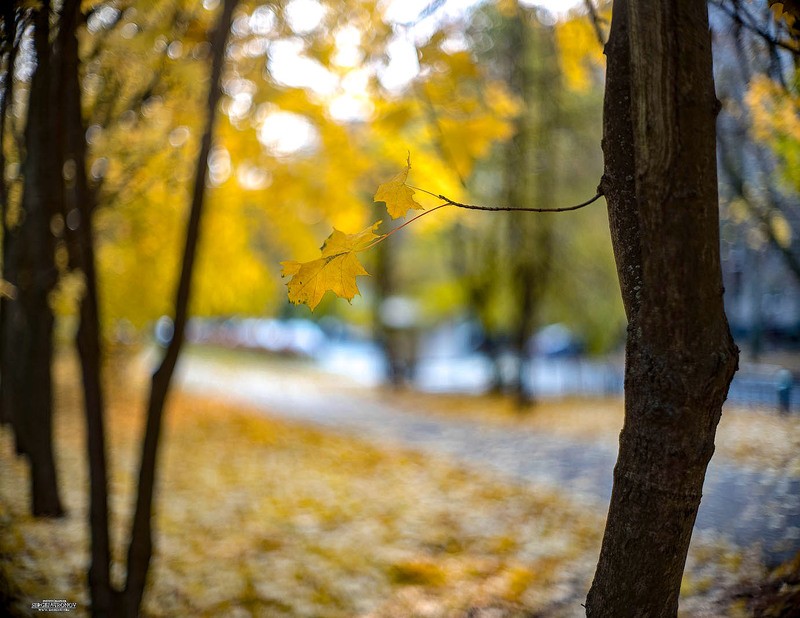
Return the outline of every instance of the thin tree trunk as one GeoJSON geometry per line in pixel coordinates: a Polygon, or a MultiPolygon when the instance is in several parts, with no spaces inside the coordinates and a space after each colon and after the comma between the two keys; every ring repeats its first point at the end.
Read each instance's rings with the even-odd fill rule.
{"type": "MultiPolygon", "coordinates": [[[[507,49],[510,89],[524,100],[526,107],[517,119],[515,137],[507,144],[504,180],[507,205],[514,207],[547,207],[553,199],[555,184],[555,156],[553,150],[553,132],[558,120],[558,103],[559,78],[552,30],[532,19],[530,12],[520,8],[510,23],[507,49]]],[[[552,220],[547,217],[530,217],[523,213],[508,213],[507,220],[513,278],[511,282],[517,308],[512,340],[518,362],[513,391],[518,406],[522,408],[534,402],[536,397],[531,387],[525,388],[525,377],[529,369],[527,344],[539,324],[539,310],[550,273],[552,256],[552,220]]]]}
{"type": "MultiPolygon", "coordinates": [[[[540,283],[537,278],[536,262],[542,258],[541,250],[532,239],[541,233],[541,226],[547,226],[549,222],[542,219],[535,221],[525,213],[505,213],[509,268],[511,275],[510,285],[515,307],[511,329],[511,343],[517,364],[515,375],[511,380],[510,387],[511,393],[520,409],[534,400],[534,394],[525,390],[524,375],[527,365],[526,360],[527,342],[534,330],[537,318],[540,283]]],[[[507,80],[510,91],[522,99],[523,108],[514,121],[514,137],[506,143],[503,164],[503,189],[507,205],[511,208],[527,208],[531,196],[530,165],[532,123],[530,115],[532,71],[530,65],[530,27],[526,10],[518,4],[508,22],[507,42],[504,52],[508,75],[507,80]]]]}
{"type": "Polygon", "coordinates": [[[206,109],[207,117],[196,166],[196,173],[186,238],[175,303],[174,332],[161,364],[152,376],[151,389],[141,460],[137,499],[128,554],[128,570],[124,598],[124,613],[129,618],[137,617],[144,591],[149,564],[153,549],[152,532],[152,510],[158,449],[160,439],[163,411],[182,344],[187,320],[193,269],[200,230],[201,215],[204,201],[208,158],[211,148],[218,102],[221,96],[221,78],[232,15],[239,0],[225,0],[212,40],[212,65],[206,109]]]}
{"type": "Polygon", "coordinates": [[[18,228],[14,230],[9,265],[18,297],[6,303],[8,314],[5,320],[4,351],[10,353],[7,379],[4,383],[4,394],[19,446],[30,462],[32,511],[36,516],[61,516],[63,512],[59,495],[52,443],[52,367],[54,317],[48,300],[57,280],[57,274],[54,257],[54,237],[51,231],[52,218],[59,213],[60,183],[58,157],[51,144],[52,136],[57,132],[52,112],[52,79],[49,34],[50,1],[44,1],[34,13],[33,36],[37,62],[32,78],[25,135],[26,149],[22,205],[23,219],[18,228]]]}
{"type": "Polygon", "coordinates": [[[706,3],[683,0],[650,3],[615,0],[611,35],[606,50],[608,61],[603,142],[606,164],[602,187],[609,203],[609,217],[623,300],[629,323],[626,350],[625,415],[610,507],[597,571],[587,599],[587,616],[676,616],[683,570],[723,401],[736,368],[738,352],[730,335],[722,304],[715,147],[715,118],[718,110],[711,69],[711,46],[706,3]]]}
{"type": "Polygon", "coordinates": [[[71,267],[80,269],[84,276],[85,290],[80,303],[79,326],[76,335],[76,344],[81,362],[90,482],[89,524],[91,543],[91,561],[88,577],[93,616],[97,618],[109,616],[112,610],[113,594],[110,578],[110,552],[106,454],[104,420],[104,398],[102,393],[100,326],[92,224],[93,201],[87,178],[85,132],[81,109],[81,96],[77,31],[81,17],[80,0],[66,0],[61,10],[57,48],[61,56],[60,89],[64,129],[63,160],[64,168],[73,171],[65,176],[65,220],[78,223],[67,228],[71,267]]]}

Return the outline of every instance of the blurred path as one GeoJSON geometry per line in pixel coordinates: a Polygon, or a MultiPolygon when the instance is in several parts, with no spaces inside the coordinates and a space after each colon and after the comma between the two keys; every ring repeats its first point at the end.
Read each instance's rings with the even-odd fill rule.
{"type": "MultiPolygon", "coordinates": [[[[606,509],[610,496],[616,449],[602,443],[589,443],[529,430],[487,425],[478,421],[431,417],[393,405],[373,391],[359,386],[345,378],[318,373],[311,369],[273,368],[251,362],[235,363],[187,354],[180,362],[178,378],[184,390],[216,396],[256,406],[273,415],[318,425],[328,429],[454,457],[465,464],[494,471],[514,479],[565,492],[569,498],[586,502],[596,508],[606,509]]],[[[723,537],[741,547],[762,546],[767,563],[776,563],[793,556],[800,547],[800,479],[746,468],[713,460],[708,472],[696,530],[723,537]]]]}

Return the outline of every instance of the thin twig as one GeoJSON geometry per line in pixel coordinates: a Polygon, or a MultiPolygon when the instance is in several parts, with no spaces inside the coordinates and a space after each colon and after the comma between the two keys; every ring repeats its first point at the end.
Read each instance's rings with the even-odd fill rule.
{"type": "Polygon", "coordinates": [[[597,39],[601,46],[605,46],[606,39],[601,26],[601,17],[599,16],[592,0],[583,0],[596,35],[597,39]]]}
{"type": "Polygon", "coordinates": [[[446,206],[456,205],[450,201],[425,211],[415,216],[409,220],[376,239],[359,251],[362,251],[370,249],[401,229],[420,218],[437,210],[446,206]]]}
{"type": "Polygon", "coordinates": [[[777,46],[790,52],[796,56],[800,55],[800,49],[796,45],[774,36],[759,26],[751,14],[737,5],[735,9],[730,8],[723,0],[712,0],[711,4],[721,10],[734,22],[746,28],[762,38],[768,44],[777,46]],[[742,16],[742,14],[746,15],[747,21],[742,16]]]}
{"type": "Polygon", "coordinates": [[[424,20],[436,13],[445,3],[445,0],[433,0],[418,14],[416,18],[410,21],[397,23],[397,26],[408,28],[412,28],[416,26],[424,20]]]}
{"type": "Polygon", "coordinates": [[[446,203],[436,207],[439,208],[446,205],[450,205],[465,209],[496,212],[505,211],[536,212],[566,212],[580,209],[593,203],[601,197],[603,194],[600,190],[590,199],[582,203],[570,207],[548,208],[516,207],[510,207],[500,206],[496,207],[473,205],[461,203],[453,200],[441,194],[436,194],[421,188],[410,185],[408,187],[422,192],[442,200],[446,203]]]}
{"type": "Polygon", "coordinates": [[[445,134],[440,121],[438,113],[432,101],[422,85],[416,83],[413,90],[417,97],[423,102],[427,115],[427,119],[432,126],[436,133],[436,139],[434,139],[434,146],[442,159],[454,172],[463,188],[467,188],[466,179],[459,169],[453,156],[451,151],[447,146],[445,134]]]}

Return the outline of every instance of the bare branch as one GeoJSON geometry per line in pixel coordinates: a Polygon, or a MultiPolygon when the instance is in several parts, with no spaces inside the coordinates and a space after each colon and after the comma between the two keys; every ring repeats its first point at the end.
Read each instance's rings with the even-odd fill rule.
{"type": "Polygon", "coordinates": [[[591,0],[584,0],[584,4],[596,35],[597,39],[601,46],[605,46],[606,38],[600,23],[605,21],[597,12],[596,8],[591,0]]]}
{"type": "Polygon", "coordinates": [[[450,167],[457,177],[462,187],[467,188],[466,179],[458,168],[450,150],[447,146],[445,134],[441,124],[439,116],[434,104],[428,95],[423,86],[415,83],[414,91],[417,96],[423,103],[426,113],[427,120],[436,133],[436,139],[434,139],[434,146],[442,160],[450,167]]]}
{"type": "Polygon", "coordinates": [[[721,10],[727,15],[736,23],[756,34],[769,44],[781,48],[790,52],[796,56],[800,56],[800,46],[774,36],[758,24],[756,19],[745,9],[737,3],[735,8],[730,7],[724,0],[710,0],[711,4],[721,10]]]}
{"type": "Polygon", "coordinates": [[[440,194],[436,194],[421,188],[410,185],[406,186],[445,201],[445,205],[450,205],[465,209],[474,210],[496,212],[511,212],[515,211],[524,212],[535,212],[539,213],[552,212],[565,212],[577,210],[585,207],[596,201],[604,195],[598,187],[598,192],[590,199],[582,203],[572,206],[567,207],[549,208],[517,207],[495,206],[497,207],[466,204],[458,202],[440,194]]]}

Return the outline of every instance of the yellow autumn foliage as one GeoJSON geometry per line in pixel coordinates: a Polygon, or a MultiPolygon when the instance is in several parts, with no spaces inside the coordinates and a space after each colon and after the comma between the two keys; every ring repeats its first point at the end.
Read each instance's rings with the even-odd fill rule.
{"type": "Polygon", "coordinates": [[[776,154],[781,162],[784,181],[796,191],[800,190],[800,93],[793,91],[788,92],[779,85],[765,76],[758,76],[752,80],[745,99],[752,119],[752,127],[755,138],[769,146],[776,154]]]}
{"type": "MultiPolygon", "coordinates": [[[[464,182],[496,143],[509,139],[522,105],[490,68],[477,62],[472,50],[452,45],[461,25],[443,22],[419,44],[419,71],[402,90],[388,91],[380,85],[380,72],[397,37],[385,3],[375,0],[322,1],[317,25],[303,31],[282,6],[242,4],[236,15],[222,84],[223,93],[211,157],[191,309],[192,315],[275,314],[284,305],[278,262],[282,256],[311,254],[331,227],[342,230],[362,229],[375,219],[371,192],[394,166],[397,153],[414,149],[419,181],[457,199],[464,199],[464,182]],[[321,83],[296,81],[266,55],[267,46],[292,45],[298,61],[321,83]],[[338,118],[333,109],[343,99],[361,110],[355,120],[338,118]]],[[[109,32],[94,24],[82,32],[81,49],[86,59],[84,83],[92,181],[101,184],[95,224],[104,332],[110,336],[129,323],[141,329],[171,309],[203,120],[208,71],[206,40],[216,10],[213,3],[130,1],[131,8],[109,32]],[[150,90],[137,108],[136,96],[150,90]]],[[[446,212],[424,220],[410,234],[423,235],[450,227],[458,215],[446,212]]],[[[397,189],[408,198],[389,210],[392,217],[421,206],[402,181],[397,189]]]]}
{"type": "MultiPolygon", "coordinates": [[[[556,41],[559,54],[560,67],[567,89],[579,92],[585,92],[602,81],[605,64],[603,53],[603,48],[591,23],[589,18],[585,13],[573,11],[568,18],[557,22],[555,26],[556,41]]],[[[606,19],[606,23],[610,23],[610,6],[605,10],[602,5],[598,9],[600,16],[606,19]]]]}

